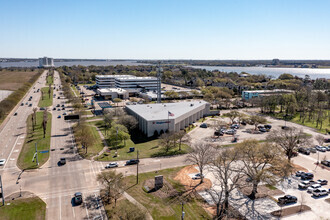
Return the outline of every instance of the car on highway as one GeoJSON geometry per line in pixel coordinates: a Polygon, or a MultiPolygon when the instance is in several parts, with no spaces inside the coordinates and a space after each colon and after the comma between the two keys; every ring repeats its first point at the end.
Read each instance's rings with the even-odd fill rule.
{"type": "Polygon", "coordinates": [[[302,175],[301,176],[301,180],[309,180],[313,179],[314,175],[311,173],[306,173],[302,175]]]}
{"type": "Polygon", "coordinates": [[[317,180],[317,183],[321,185],[327,185],[328,183],[328,181],[324,179],[321,179],[317,180]]]}
{"type": "Polygon", "coordinates": [[[280,197],[278,199],[278,203],[282,205],[290,203],[296,203],[297,201],[297,197],[289,195],[284,195],[286,196],[280,197]]]}
{"type": "Polygon", "coordinates": [[[58,115],[57,118],[61,118],[61,115],[58,115]]]}
{"type": "Polygon", "coordinates": [[[65,113],[64,111],[63,115],[67,115],[66,111],[65,113]]]}
{"type": "Polygon", "coordinates": [[[5,164],[6,160],[7,159],[0,159],[0,166],[3,166],[5,164]]]}
{"type": "Polygon", "coordinates": [[[321,187],[321,184],[317,184],[319,183],[315,184],[314,184],[307,188],[307,192],[310,193],[311,193],[316,189],[321,187]]]}
{"type": "Polygon", "coordinates": [[[28,105],[30,103],[27,102],[24,104],[28,105]]]}
{"type": "Polygon", "coordinates": [[[24,103],[21,103],[21,106],[24,106],[24,103]]]}
{"type": "Polygon", "coordinates": [[[132,165],[140,163],[139,162],[139,160],[137,159],[131,159],[127,161],[126,160],[126,165],[132,165]]]}
{"type": "Polygon", "coordinates": [[[112,162],[108,164],[105,166],[105,169],[111,168],[118,167],[118,163],[116,162],[112,162]]]}
{"type": "Polygon", "coordinates": [[[298,152],[306,155],[310,155],[310,153],[309,149],[303,147],[299,147],[301,148],[298,148],[298,152]]]}
{"type": "Polygon", "coordinates": [[[203,128],[207,128],[208,127],[206,123],[203,123],[198,127],[203,128]]]}
{"type": "Polygon", "coordinates": [[[32,107],[32,104],[29,104],[29,107],[32,107]]]}
{"type": "Polygon", "coordinates": [[[313,196],[317,197],[321,196],[328,195],[328,193],[329,193],[327,189],[321,187],[321,188],[316,189],[312,192],[313,196]]]}
{"type": "Polygon", "coordinates": [[[201,179],[203,177],[204,179],[204,175],[199,173],[198,173],[194,175],[193,174],[192,179],[196,180],[197,179],[201,179]]]}
{"type": "Polygon", "coordinates": [[[17,116],[17,112],[16,113],[15,111],[14,116],[17,116]]]}
{"type": "Polygon", "coordinates": [[[298,184],[298,188],[301,189],[306,189],[310,186],[316,183],[315,181],[302,181],[298,184]]]}
{"type": "Polygon", "coordinates": [[[77,206],[78,205],[82,204],[83,201],[82,194],[81,192],[76,192],[74,195],[74,202],[77,206]]]}

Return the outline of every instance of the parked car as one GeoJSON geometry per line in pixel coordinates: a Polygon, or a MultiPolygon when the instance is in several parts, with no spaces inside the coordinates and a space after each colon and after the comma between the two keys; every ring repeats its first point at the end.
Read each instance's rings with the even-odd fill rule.
{"type": "Polygon", "coordinates": [[[233,129],[239,129],[240,126],[237,124],[232,124],[230,128],[233,129]]]}
{"type": "Polygon", "coordinates": [[[204,175],[199,173],[198,173],[194,175],[193,174],[192,179],[201,179],[203,177],[204,179],[204,175]]]}
{"type": "Polygon", "coordinates": [[[326,148],[325,148],[322,146],[317,145],[316,144],[315,149],[321,152],[326,152],[327,151],[326,148]]]}
{"type": "Polygon", "coordinates": [[[301,189],[306,189],[310,186],[316,183],[315,181],[302,181],[298,184],[298,188],[301,189]]]}
{"type": "Polygon", "coordinates": [[[45,108],[43,107],[41,107],[40,110],[45,110],[45,108]]]}
{"type": "Polygon", "coordinates": [[[214,134],[216,136],[223,136],[225,134],[221,131],[215,131],[214,134]]]}
{"type": "Polygon", "coordinates": [[[325,138],[324,141],[326,143],[330,143],[330,138],[325,138]]]}
{"type": "Polygon", "coordinates": [[[236,131],[235,129],[230,129],[225,132],[225,133],[229,135],[233,135],[237,132],[236,131]]]}
{"type": "Polygon", "coordinates": [[[289,195],[285,195],[285,196],[278,198],[278,203],[282,205],[285,204],[292,203],[296,203],[297,201],[297,197],[289,195]]]}
{"type": "Polygon", "coordinates": [[[241,125],[246,126],[247,124],[247,123],[243,121],[243,122],[240,123],[241,125]]]}
{"type": "Polygon", "coordinates": [[[65,113],[64,111],[63,115],[67,115],[66,111],[65,113]]]}
{"type": "Polygon", "coordinates": [[[316,189],[312,192],[313,196],[317,197],[321,196],[328,195],[328,193],[329,193],[327,189],[321,187],[321,188],[316,189]]]}
{"type": "Polygon", "coordinates": [[[118,167],[118,163],[116,162],[112,162],[108,164],[105,166],[106,169],[111,168],[118,167]]]}
{"type": "Polygon", "coordinates": [[[57,99],[60,99],[60,96],[58,96],[57,99]]]}
{"type": "Polygon", "coordinates": [[[66,163],[66,158],[60,158],[60,163],[61,165],[65,165],[66,163]]]}
{"type": "Polygon", "coordinates": [[[56,107],[54,107],[53,110],[56,110],[56,107]]]}
{"type": "Polygon", "coordinates": [[[29,107],[32,107],[32,104],[29,104],[29,107]]]}
{"type": "Polygon", "coordinates": [[[271,129],[272,127],[273,126],[266,124],[268,125],[265,125],[263,126],[267,129],[271,129]]]}
{"type": "Polygon", "coordinates": [[[132,165],[140,163],[139,162],[139,160],[137,159],[133,159],[126,161],[126,165],[132,165]]]}
{"type": "Polygon", "coordinates": [[[326,166],[329,166],[330,168],[330,160],[322,160],[321,163],[322,164],[326,166]]]}
{"type": "Polygon", "coordinates": [[[0,166],[3,166],[5,164],[6,160],[7,159],[0,159],[0,166]]]}
{"type": "Polygon", "coordinates": [[[287,126],[285,126],[280,127],[284,130],[289,130],[291,128],[287,126]]]}
{"type": "Polygon", "coordinates": [[[83,201],[82,194],[81,192],[78,192],[74,194],[74,202],[77,206],[78,205],[82,204],[83,201]]]}
{"type": "Polygon", "coordinates": [[[301,176],[301,180],[309,180],[313,179],[314,175],[311,173],[306,173],[302,175],[301,176]]]}
{"type": "Polygon", "coordinates": [[[328,183],[328,181],[324,179],[320,179],[316,181],[318,182],[316,183],[319,183],[321,185],[327,185],[328,183]]]}
{"type": "Polygon", "coordinates": [[[314,184],[308,187],[307,190],[308,193],[311,193],[316,189],[321,187],[321,184],[317,184],[319,183],[315,184],[314,184]]]}
{"type": "Polygon", "coordinates": [[[299,177],[304,174],[306,173],[303,171],[297,171],[296,174],[297,177],[299,177]]]}
{"type": "Polygon", "coordinates": [[[62,110],[65,110],[65,107],[63,107],[62,110]]]}
{"type": "Polygon", "coordinates": [[[61,107],[65,107],[65,105],[63,103],[61,107]]]}
{"type": "Polygon", "coordinates": [[[267,130],[263,127],[262,127],[258,129],[260,130],[258,131],[263,132],[267,132],[267,130]]]}
{"type": "Polygon", "coordinates": [[[58,108],[57,111],[60,111],[62,109],[58,108]]]}
{"type": "Polygon", "coordinates": [[[317,152],[316,149],[311,147],[312,148],[308,148],[311,154],[312,153],[316,153],[317,152]]]}
{"type": "Polygon", "coordinates": [[[200,126],[200,128],[207,128],[208,127],[206,123],[202,123],[200,126]]]}
{"type": "Polygon", "coordinates": [[[57,104],[56,107],[60,107],[60,104],[57,104]]]}
{"type": "Polygon", "coordinates": [[[298,150],[298,152],[306,155],[310,155],[310,151],[306,148],[300,147],[298,150]]]}

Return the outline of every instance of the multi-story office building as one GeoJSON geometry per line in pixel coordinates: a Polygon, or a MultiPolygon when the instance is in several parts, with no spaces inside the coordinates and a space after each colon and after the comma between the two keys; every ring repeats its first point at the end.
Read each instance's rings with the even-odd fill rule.
{"type": "Polygon", "coordinates": [[[248,100],[254,98],[273,95],[278,95],[292,93],[294,92],[291,90],[279,89],[275,89],[273,90],[257,90],[243,91],[242,94],[242,98],[246,100],[248,100]]]}
{"type": "Polygon", "coordinates": [[[44,58],[39,58],[39,67],[45,68],[46,67],[54,67],[54,62],[53,58],[43,57],[44,58]]]}
{"type": "Polygon", "coordinates": [[[115,88],[130,89],[151,90],[156,90],[157,88],[157,78],[155,77],[138,77],[130,75],[97,75],[96,78],[96,85],[100,88],[115,88]]]}

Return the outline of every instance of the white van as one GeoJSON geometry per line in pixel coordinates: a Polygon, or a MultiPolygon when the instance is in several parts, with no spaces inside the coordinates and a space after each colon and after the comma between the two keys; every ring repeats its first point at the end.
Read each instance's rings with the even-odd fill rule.
{"type": "Polygon", "coordinates": [[[317,188],[319,189],[315,189],[313,192],[313,195],[316,197],[323,196],[328,194],[328,190],[324,188],[317,188]]]}

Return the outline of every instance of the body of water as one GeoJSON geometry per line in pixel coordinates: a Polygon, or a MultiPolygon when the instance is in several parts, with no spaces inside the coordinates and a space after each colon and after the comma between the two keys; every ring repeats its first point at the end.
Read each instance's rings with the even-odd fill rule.
{"type": "MultiPolygon", "coordinates": [[[[73,65],[79,66],[77,65],[88,66],[92,65],[99,66],[112,66],[121,65],[128,66],[145,65],[149,65],[151,64],[138,63],[135,61],[70,61],[58,62],[54,61],[54,63],[55,67],[66,66],[75,66],[73,65]]],[[[34,61],[36,62],[0,62],[0,67],[4,67],[2,68],[9,67],[38,67],[39,63],[39,61],[34,61]]]]}
{"type": "Polygon", "coordinates": [[[190,66],[188,67],[196,68],[205,69],[209,71],[217,70],[225,72],[235,72],[239,73],[244,72],[249,73],[254,75],[263,74],[277,78],[282,74],[284,73],[288,73],[293,75],[296,76],[304,78],[306,76],[304,75],[309,75],[311,79],[321,78],[325,78],[329,79],[330,77],[330,69],[321,69],[299,68],[285,68],[263,67],[237,67],[217,66],[190,66]]]}

